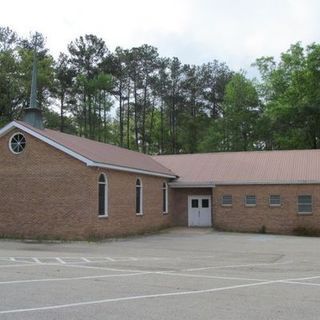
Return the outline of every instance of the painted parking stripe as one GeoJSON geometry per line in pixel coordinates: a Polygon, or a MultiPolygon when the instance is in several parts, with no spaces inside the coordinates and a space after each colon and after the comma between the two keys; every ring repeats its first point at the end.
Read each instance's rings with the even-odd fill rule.
{"type": "Polygon", "coordinates": [[[62,264],[66,264],[66,262],[62,259],[58,257],[54,258],[60,263],[62,264]]]}
{"type": "MultiPolygon", "coordinates": [[[[64,267],[77,268],[92,269],[101,270],[105,270],[123,272],[150,272],[148,271],[157,272],[155,271],[150,270],[132,269],[128,269],[104,267],[92,266],[83,265],[75,264],[65,264],[61,265],[64,267]]],[[[58,265],[56,264],[46,264],[49,265],[58,265]]],[[[162,270],[157,270],[160,271],[162,270]]]]}
{"type": "MultiPolygon", "coordinates": [[[[106,260],[113,262],[115,262],[115,259],[114,259],[110,257],[105,257],[106,260]]],[[[98,262],[98,261],[97,260],[97,262],[98,262]]]]}
{"type": "MultiPolygon", "coordinates": [[[[89,305],[103,304],[107,303],[127,301],[137,300],[158,298],[174,296],[181,296],[190,295],[205,294],[229,290],[251,287],[273,284],[278,283],[286,283],[303,284],[296,280],[300,278],[296,278],[291,280],[287,279],[275,280],[238,285],[207,289],[200,290],[186,291],[175,292],[155,294],[148,295],[132,296],[117,298],[112,298],[101,300],[84,301],[84,302],[65,304],[31,308],[18,309],[6,310],[0,311],[0,314],[8,314],[29,312],[42,311],[67,308],[78,307],[89,305]],[[297,283],[293,283],[296,281],[297,283]]],[[[316,276],[312,277],[306,277],[303,279],[311,279],[320,278],[320,276],[316,276]]]]}
{"type": "Polygon", "coordinates": [[[272,284],[279,281],[268,281],[266,282],[259,282],[248,284],[239,285],[233,286],[229,286],[217,288],[205,289],[201,290],[185,291],[165,293],[146,295],[135,296],[131,296],[119,298],[112,298],[101,300],[83,301],[85,302],[74,303],[59,305],[55,305],[40,307],[32,308],[18,309],[6,310],[0,311],[0,314],[5,314],[20,313],[29,312],[50,310],[68,308],[85,306],[90,305],[102,304],[114,302],[119,302],[137,300],[159,298],[166,297],[191,295],[204,294],[235,289],[250,287],[272,284]]]}
{"type": "Polygon", "coordinates": [[[264,279],[250,278],[238,277],[218,276],[203,275],[197,274],[190,274],[175,272],[158,272],[156,273],[170,276],[187,277],[189,277],[211,279],[231,280],[250,281],[258,281],[265,282],[270,281],[272,280],[264,279]]]}
{"type": "Polygon", "coordinates": [[[35,266],[39,266],[42,264],[35,263],[23,264],[19,263],[21,264],[12,264],[4,265],[0,265],[0,268],[18,267],[35,266]]]}
{"type": "Polygon", "coordinates": [[[186,269],[181,270],[183,271],[198,271],[211,269],[215,269],[234,268],[253,267],[266,266],[279,265],[290,264],[294,262],[292,261],[285,261],[287,262],[271,263],[261,263],[243,264],[234,265],[216,266],[211,266],[196,268],[186,269]]]}
{"type": "Polygon", "coordinates": [[[128,277],[133,276],[144,275],[152,273],[153,272],[146,272],[142,273],[141,272],[137,273],[119,274],[100,275],[92,276],[73,277],[59,278],[54,278],[36,279],[16,280],[8,281],[4,281],[0,282],[0,285],[17,284],[29,283],[42,282],[66,281],[83,280],[97,279],[102,278],[123,277],[128,277]]]}
{"type": "Polygon", "coordinates": [[[292,281],[283,281],[283,283],[294,284],[306,285],[309,286],[307,285],[312,286],[320,286],[320,283],[310,283],[306,282],[292,281]]]}

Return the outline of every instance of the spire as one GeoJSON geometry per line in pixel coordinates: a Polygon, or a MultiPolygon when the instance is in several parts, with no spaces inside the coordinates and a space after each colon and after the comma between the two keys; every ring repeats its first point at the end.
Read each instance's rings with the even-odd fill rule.
{"type": "Polygon", "coordinates": [[[34,37],[34,52],[33,57],[32,78],[30,100],[30,102],[29,107],[25,108],[23,121],[26,122],[39,129],[43,129],[44,127],[43,125],[42,112],[40,108],[38,108],[37,99],[37,53],[38,39],[39,35],[37,32],[34,37]]]}
{"type": "Polygon", "coordinates": [[[37,108],[37,54],[36,47],[35,45],[33,58],[32,77],[31,89],[30,102],[29,107],[32,108],[37,108]]]}

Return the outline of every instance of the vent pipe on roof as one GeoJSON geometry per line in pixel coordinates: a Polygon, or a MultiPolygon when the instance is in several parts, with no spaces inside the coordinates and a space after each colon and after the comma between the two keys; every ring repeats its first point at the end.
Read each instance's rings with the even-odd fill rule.
{"type": "Polygon", "coordinates": [[[32,79],[31,87],[30,102],[29,107],[25,108],[24,113],[23,121],[27,123],[28,123],[34,127],[39,129],[43,129],[44,127],[43,123],[42,112],[40,108],[38,108],[37,99],[37,50],[38,40],[39,34],[37,33],[36,32],[35,37],[34,54],[33,58],[32,79]]]}

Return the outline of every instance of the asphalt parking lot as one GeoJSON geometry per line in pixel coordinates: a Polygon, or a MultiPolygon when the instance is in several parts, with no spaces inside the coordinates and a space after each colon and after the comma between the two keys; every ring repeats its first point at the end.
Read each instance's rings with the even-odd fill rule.
{"type": "Polygon", "coordinates": [[[81,242],[43,243],[0,240],[0,319],[78,319],[149,319],[229,319],[320,319],[320,238],[215,232],[210,229],[180,229],[176,228],[154,235],[94,243],[81,242]]]}

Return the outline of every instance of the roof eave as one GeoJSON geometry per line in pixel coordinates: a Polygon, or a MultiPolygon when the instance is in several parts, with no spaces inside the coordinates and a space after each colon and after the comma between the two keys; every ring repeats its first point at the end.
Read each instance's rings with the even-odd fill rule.
{"type": "Polygon", "coordinates": [[[303,184],[320,184],[320,180],[254,180],[256,181],[250,180],[242,180],[240,181],[223,181],[215,182],[215,185],[218,186],[239,185],[274,185],[303,184]]]}
{"type": "Polygon", "coordinates": [[[265,181],[267,180],[262,181],[256,180],[257,181],[249,180],[244,180],[240,181],[223,181],[205,182],[179,181],[175,181],[168,184],[172,188],[212,188],[218,186],[230,186],[251,185],[291,185],[314,184],[320,184],[320,180],[273,180],[265,181]]]}
{"type": "Polygon", "coordinates": [[[169,186],[172,188],[211,188],[215,187],[215,184],[212,182],[181,182],[177,181],[179,182],[173,182],[169,183],[169,186]]]}
{"type": "Polygon", "coordinates": [[[163,177],[168,178],[175,178],[178,176],[166,174],[158,172],[149,171],[135,168],[118,166],[110,164],[96,162],[92,161],[88,166],[95,167],[111,169],[122,171],[123,171],[148,175],[163,177]]]}
{"type": "Polygon", "coordinates": [[[120,166],[104,163],[96,162],[60,144],[53,140],[48,138],[45,136],[27,127],[22,124],[15,121],[12,121],[1,129],[0,130],[0,137],[4,135],[14,128],[20,129],[46,143],[80,161],[84,163],[89,167],[95,167],[106,168],[121,171],[137,173],[146,175],[157,176],[167,178],[176,178],[177,176],[173,174],[172,175],[164,173],[144,170],[130,167],[126,167],[120,166]]]}

